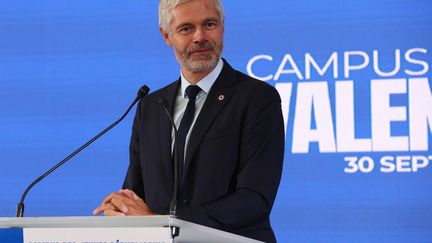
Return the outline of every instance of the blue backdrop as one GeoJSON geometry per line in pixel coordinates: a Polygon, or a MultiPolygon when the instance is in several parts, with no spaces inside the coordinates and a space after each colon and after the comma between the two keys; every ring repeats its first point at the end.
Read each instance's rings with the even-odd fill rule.
{"type": "MultiPolygon", "coordinates": [[[[431,92],[432,2],[425,0],[302,1],[282,0],[266,1],[224,1],[226,13],[225,58],[237,69],[275,85],[282,96],[286,127],[286,149],[283,177],[271,219],[279,242],[432,242],[432,180],[431,163],[432,97],[431,92]]],[[[141,85],[147,84],[153,91],[177,79],[180,70],[171,50],[167,47],[159,33],[157,21],[157,1],[127,0],[81,1],[49,0],[39,1],[0,1],[0,217],[12,217],[22,192],[31,181],[120,116],[132,100],[141,85]]],[[[58,216],[89,215],[105,195],[121,186],[128,163],[128,145],[133,114],[123,123],[37,186],[28,196],[26,203],[26,216],[58,216]]]]}

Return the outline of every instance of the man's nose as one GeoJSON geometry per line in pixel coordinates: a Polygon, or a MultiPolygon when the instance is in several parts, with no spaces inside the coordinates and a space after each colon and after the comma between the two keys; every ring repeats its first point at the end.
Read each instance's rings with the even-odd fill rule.
{"type": "Polygon", "coordinates": [[[205,29],[201,27],[199,29],[198,27],[194,33],[193,40],[196,43],[200,43],[206,40],[207,39],[205,29]]]}

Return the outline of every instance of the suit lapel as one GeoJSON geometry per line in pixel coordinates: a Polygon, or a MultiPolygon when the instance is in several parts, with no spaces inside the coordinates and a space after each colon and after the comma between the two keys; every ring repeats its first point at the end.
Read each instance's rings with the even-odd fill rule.
{"type": "MultiPolygon", "coordinates": [[[[165,167],[168,178],[171,183],[173,183],[173,167],[171,145],[172,126],[169,119],[163,110],[159,108],[160,112],[159,113],[159,119],[160,141],[161,141],[160,148],[163,159],[163,163],[165,167]]],[[[176,98],[178,87],[181,82],[177,81],[166,88],[164,93],[160,95],[167,98],[169,102],[169,111],[172,117],[173,115],[174,105],[176,98]]],[[[173,184],[171,184],[170,188],[172,188],[173,184]]]]}
{"type": "Polygon", "coordinates": [[[213,122],[224,106],[227,103],[234,92],[231,87],[236,81],[235,76],[235,72],[229,65],[225,60],[223,69],[221,73],[213,85],[200,112],[199,116],[198,116],[190,136],[187,149],[185,161],[184,168],[183,178],[185,178],[191,163],[192,159],[204,136],[213,122]]]}

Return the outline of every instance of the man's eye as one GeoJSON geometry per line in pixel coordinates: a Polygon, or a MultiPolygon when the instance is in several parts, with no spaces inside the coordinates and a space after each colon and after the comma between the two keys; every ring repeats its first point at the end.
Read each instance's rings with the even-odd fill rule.
{"type": "Polygon", "coordinates": [[[206,27],[210,29],[214,28],[218,25],[216,23],[210,22],[208,23],[206,23],[206,27]]]}
{"type": "Polygon", "coordinates": [[[191,29],[190,27],[184,27],[180,29],[179,32],[182,33],[188,33],[192,30],[191,29]]]}

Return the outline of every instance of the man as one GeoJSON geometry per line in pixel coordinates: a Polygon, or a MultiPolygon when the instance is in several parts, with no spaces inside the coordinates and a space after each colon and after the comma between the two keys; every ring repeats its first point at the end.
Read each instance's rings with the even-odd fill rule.
{"type": "Polygon", "coordinates": [[[282,169],[284,142],[284,129],[279,96],[274,88],[263,82],[251,78],[231,68],[227,61],[220,59],[223,47],[224,15],[220,0],[161,0],[159,6],[160,31],[167,44],[173,47],[175,55],[181,67],[181,76],[179,80],[147,96],[139,103],[133,126],[130,149],[130,163],[122,191],[110,194],[93,213],[119,216],[165,214],[169,214],[169,206],[173,193],[173,166],[172,151],[174,140],[172,126],[167,116],[158,104],[159,97],[167,97],[170,111],[179,130],[177,138],[180,144],[177,155],[180,161],[180,190],[177,216],[182,219],[266,242],[276,242],[275,237],[270,225],[269,216],[279,184],[282,169]]]}

